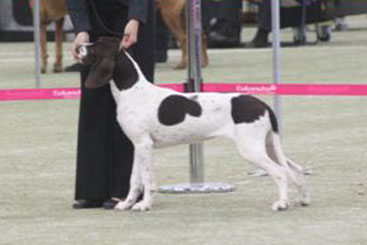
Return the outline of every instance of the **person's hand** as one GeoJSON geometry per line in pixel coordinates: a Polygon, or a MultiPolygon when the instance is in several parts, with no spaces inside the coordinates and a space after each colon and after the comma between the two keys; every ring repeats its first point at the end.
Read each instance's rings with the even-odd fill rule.
{"type": "Polygon", "coordinates": [[[137,20],[133,19],[130,19],[124,29],[124,35],[121,42],[120,46],[120,50],[122,48],[127,49],[129,48],[137,42],[137,39],[139,27],[139,23],[137,20]]]}
{"type": "Polygon", "coordinates": [[[89,43],[90,39],[89,34],[88,32],[79,32],[76,36],[71,46],[71,50],[73,58],[77,61],[79,61],[78,53],[78,49],[80,48],[83,43],[89,43]]]}

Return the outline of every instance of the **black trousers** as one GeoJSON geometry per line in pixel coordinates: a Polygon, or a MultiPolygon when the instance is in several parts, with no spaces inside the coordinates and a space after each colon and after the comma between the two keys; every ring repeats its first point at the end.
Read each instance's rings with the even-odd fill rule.
{"type": "MultiPolygon", "coordinates": [[[[89,67],[85,67],[81,73],[81,93],[79,123],[78,133],[77,152],[76,186],[75,195],[75,200],[82,199],[89,200],[94,199],[101,200],[105,200],[111,197],[118,197],[122,198],[127,195],[129,188],[129,182],[132,168],[134,148],[131,142],[124,134],[118,124],[116,118],[116,105],[111,93],[109,85],[95,89],[86,89],[84,83],[89,71],[89,67]]],[[[132,49],[132,53],[148,80],[153,81],[154,69],[154,10],[153,1],[151,1],[149,16],[147,23],[139,27],[138,43],[132,49]]],[[[128,9],[123,7],[122,9],[106,10],[99,8],[97,14],[91,10],[90,17],[92,25],[91,39],[94,41],[102,36],[121,36],[127,21],[128,9]]]]}
{"type": "Polygon", "coordinates": [[[218,17],[219,20],[225,20],[235,25],[239,25],[240,23],[240,13],[242,9],[242,1],[240,0],[222,0],[221,3],[217,18],[218,17]]]}

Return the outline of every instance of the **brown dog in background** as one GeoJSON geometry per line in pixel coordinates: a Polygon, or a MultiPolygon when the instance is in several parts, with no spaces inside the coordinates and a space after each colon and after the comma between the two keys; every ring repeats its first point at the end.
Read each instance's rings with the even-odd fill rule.
{"type": "Polygon", "coordinates": [[[67,13],[67,6],[65,0],[40,0],[40,31],[41,53],[41,58],[42,62],[41,67],[41,72],[45,73],[47,69],[47,61],[48,57],[47,48],[47,25],[52,22],[55,22],[55,47],[56,57],[53,72],[62,72],[62,51],[63,33],[63,29],[64,17],[67,13]]]}
{"type": "MultiPolygon", "coordinates": [[[[186,48],[187,38],[186,32],[185,11],[185,6],[186,0],[156,0],[157,7],[160,11],[162,18],[170,31],[172,32],[180,45],[182,54],[181,58],[181,62],[174,68],[178,69],[182,69],[186,68],[187,64],[187,52],[186,48]]],[[[202,67],[206,67],[209,62],[207,52],[206,36],[202,31],[202,40],[201,44],[202,52],[202,67]]]]}

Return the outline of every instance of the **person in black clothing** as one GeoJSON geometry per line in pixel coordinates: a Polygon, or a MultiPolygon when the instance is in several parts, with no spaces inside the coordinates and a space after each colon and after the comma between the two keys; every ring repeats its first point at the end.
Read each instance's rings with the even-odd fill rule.
{"type": "Polygon", "coordinates": [[[208,33],[208,37],[207,38],[209,47],[238,47],[240,44],[240,38],[242,25],[241,20],[242,5],[243,1],[241,0],[223,0],[217,3],[211,0],[203,1],[203,14],[204,26],[208,33]],[[214,16],[209,21],[215,24],[209,23],[208,27],[205,22],[207,22],[207,16],[204,15],[210,15],[210,10],[215,6],[216,6],[215,10],[216,12],[214,16]]]}
{"type": "MultiPolygon", "coordinates": [[[[74,208],[93,208],[98,207],[113,208],[118,201],[125,198],[128,192],[134,151],[132,143],[123,133],[116,120],[116,106],[111,93],[109,85],[95,89],[86,89],[84,83],[90,68],[85,66],[81,72],[81,94],[77,150],[76,188],[74,208]]],[[[70,16],[76,32],[76,36],[71,49],[73,57],[77,59],[77,51],[81,44],[95,41],[102,36],[113,36],[121,38],[121,48],[130,49],[138,64],[149,81],[153,81],[154,69],[154,33],[155,19],[154,0],[67,0],[70,16]]]]}
{"type": "Polygon", "coordinates": [[[161,16],[160,10],[157,10],[156,15],[156,39],[155,58],[155,62],[158,63],[163,63],[167,62],[168,58],[169,38],[170,37],[168,29],[161,16]]]}
{"type": "MultiPolygon", "coordinates": [[[[311,23],[322,21],[321,14],[321,1],[317,0],[297,0],[294,2],[299,4],[291,6],[281,6],[280,11],[280,28],[293,27],[297,27],[301,26],[306,23],[311,23]],[[305,23],[302,23],[302,4],[304,1],[306,5],[305,23]]],[[[271,0],[262,0],[259,6],[259,10],[257,27],[257,31],[253,40],[246,45],[247,47],[254,48],[260,48],[269,46],[268,38],[270,33],[272,29],[272,25],[271,0]]]]}

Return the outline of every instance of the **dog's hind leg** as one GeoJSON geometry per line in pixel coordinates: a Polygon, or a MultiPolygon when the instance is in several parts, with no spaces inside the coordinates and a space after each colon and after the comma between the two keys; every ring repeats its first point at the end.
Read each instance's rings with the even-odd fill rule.
{"type": "Polygon", "coordinates": [[[279,200],[272,205],[272,209],[276,211],[284,210],[288,209],[289,205],[288,192],[288,187],[286,170],[281,166],[275,162],[267,155],[265,147],[265,138],[260,137],[254,137],[243,139],[239,133],[235,141],[240,154],[245,160],[262,169],[270,176],[273,178],[278,188],[279,200]]]}
{"type": "Polygon", "coordinates": [[[298,190],[299,194],[299,203],[303,206],[308,206],[310,203],[310,195],[306,183],[304,175],[302,172],[302,167],[289,159],[285,156],[281,145],[280,138],[277,134],[273,133],[269,133],[267,139],[267,151],[271,158],[280,165],[284,166],[293,182],[294,182],[298,190]]]}
{"type": "Polygon", "coordinates": [[[297,182],[295,181],[299,194],[299,198],[298,202],[303,206],[309,206],[311,202],[311,199],[309,191],[307,187],[305,178],[302,167],[291,160],[287,158],[286,161],[291,170],[292,172],[293,170],[295,177],[296,175],[297,182]]]}

